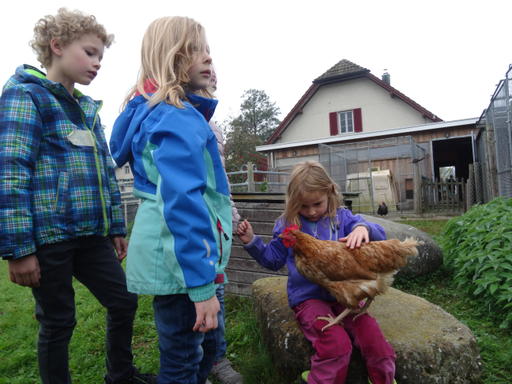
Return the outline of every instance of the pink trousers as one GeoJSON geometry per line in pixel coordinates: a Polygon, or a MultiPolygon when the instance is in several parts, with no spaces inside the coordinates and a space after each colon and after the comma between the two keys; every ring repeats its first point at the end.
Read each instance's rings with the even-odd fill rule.
{"type": "Polygon", "coordinates": [[[307,339],[311,341],[316,352],[311,359],[311,371],[308,378],[308,384],[345,384],[352,348],[352,344],[359,349],[366,362],[368,373],[372,384],[392,384],[394,379],[396,356],[392,347],[386,340],[375,319],[365,314],[360,316],[354,321],[352,313],[343,319],[344,328],[340,325],[335,325],[322,332],[322,328],[328,323],[323,320],[316,320],[317,317],[325,317],[329,314],[336,318],[346,307],[336,302],[327,302],[315,299],[310,299],[294,307],[295,316],[301,330],[307,339]]]}

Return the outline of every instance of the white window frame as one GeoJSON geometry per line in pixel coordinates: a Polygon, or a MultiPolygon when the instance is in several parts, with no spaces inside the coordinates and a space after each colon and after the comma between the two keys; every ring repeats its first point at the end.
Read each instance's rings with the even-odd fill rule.
{"type": "Polygon", "coordinates": [[[124,174],[130,174],[130,168],[129,166],[125,166],[124,169],[124,174]]]}
{"type": "Polygon", "coordinates": [[[337,117],[338,115],[338,134],[353,133],[354,131],[354,120],[353,111],[351,110],[349,111],[344,111],[338,112],[337,117]],[[345,131],[342,130],[345,129],[345,131]]]}

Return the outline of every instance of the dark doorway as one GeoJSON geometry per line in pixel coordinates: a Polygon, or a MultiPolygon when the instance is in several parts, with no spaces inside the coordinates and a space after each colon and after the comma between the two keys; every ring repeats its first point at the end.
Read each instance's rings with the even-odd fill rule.
{"type": "Polygon", "coordinates": [[[454,138],[439,140],[432,140],[432,151],[434,175],[437,181],[440,179],[440,175],[439,168],[452,166],[455,167],[455,178],[457,179],[464,178],[464,180],[468,180],[469,174],[469,164],[473,164],[473,150],[471,137],[463,137],[459,138],[454,138]]]}

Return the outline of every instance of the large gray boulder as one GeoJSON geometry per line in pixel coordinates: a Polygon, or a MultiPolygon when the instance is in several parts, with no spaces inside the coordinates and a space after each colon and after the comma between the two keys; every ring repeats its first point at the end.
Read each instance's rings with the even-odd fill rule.
{"type": "MultiPolygon", "coordinates": [[[[396,381],[400,384],[450,384],[479,383],[482,370],[479,350],[474,336],[468,328],[438,306],[432,304],[421,298],[390,288],[387,294],[377,297],[369,309],[377,320],[386,338],[392,345],[397,356],[396,365],[396,381]]],[[[260,325],[264,342],[279,371],[289,382],[293,382],[301,372],[310,369],[310,357],[315,353],[311,344],[302,334],[295,320],[293,311],[288,306],[286,287],[287,277],[273,277],[257,280],[252,287],[254,309],[260,325]]],[[[353,348],[346,384],[368,384],[365,364],[358,350],[353,348]]]]}
{"type": "Polygon", "coordinates": [[[425,243],[418,248],[419,255],[413,258],[409,258],[407,264],[399,269],[396,276],[421,276],[435,271],[443,262],[443,256],[442,251],[435,241],[426,233],[412,226],[402,224],[388,220],[368,215],[361,215],[366,221],[378,224],[383,227],[386,233],[387,239],[396,239],[403,241],[408,237],[412,237],[425,243]]]}

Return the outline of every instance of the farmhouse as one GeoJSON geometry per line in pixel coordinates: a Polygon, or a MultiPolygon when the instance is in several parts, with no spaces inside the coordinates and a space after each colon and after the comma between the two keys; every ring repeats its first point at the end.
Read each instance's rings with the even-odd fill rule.
{"type": "Polygon", "coordinates": [[[264,145],[257,147],[258,151],[266,153],[270,169],[286,172],[297,162],[308,160],[318,161],[326,167],[339,184],[342,191],[346,190],[349,176],[368,180],[367,173],[373,170],[386,170],[390,172],[396,185],[396,204],[403,204],[412,199],[413,164],[419,162],[421,175],[427,179],[455,177],[469,179],[469,165],[474,162],[473,142],[478,132],[476,125],[478,117],[452,121],[444,121],[439,117],[391,86],[390,76],[386,71],[380,79],[372,74],[369,70],[347,60],[342,60],[316,79],[296,104],[264,145]]]}

